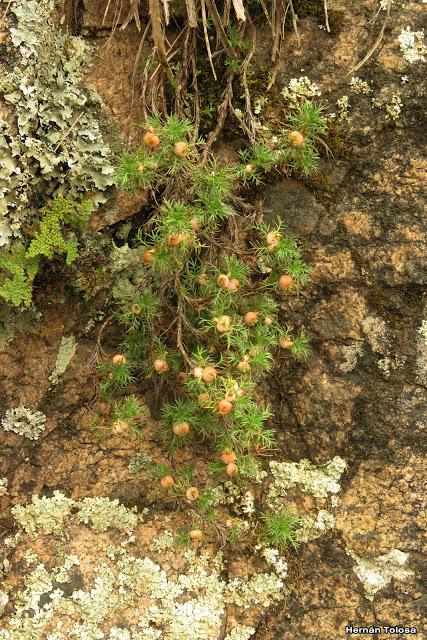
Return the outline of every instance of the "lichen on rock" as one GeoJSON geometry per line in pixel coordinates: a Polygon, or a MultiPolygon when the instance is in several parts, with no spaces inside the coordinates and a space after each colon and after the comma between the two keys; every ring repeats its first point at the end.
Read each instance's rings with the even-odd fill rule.
{"type": "Polygon", "coordinates": [[[101,104],[99,96],[79,83],[91,56],[91,49],[82,39],[66,34],[59,30],[52,16],[55,3],[51,0],[27,0],[10,5],[10,11],[17,22],[10,29],[10,37],[19,57],[12,70],[2,64],[0,86],[6,106],[0,105],[0,247],[10,244],[11,240],[22,235],[21,227],[26,222],[32,223],[37,215],[37,202],[40,196],[51,198],[60,195],[77,198],[90,191],[95,204],[106,200],[104,191],[113,184],[110,149],[103,141],[96,113],[101,104]],[[5,114],[10,112],[10,106],[14,107],[12,119],[5,114]]]}
{"type": "Polygon", "coordinates": [[[338,481],[347,466],[345,460],[336,455],[334,458],[324,465],[318,466],[313,465],[308,459],[303,459],[299,463],[291,462],[278,462],[274,461],[270,462],[270,469],[275,479],[270,488],[268,498],[269,502],[273,501],[275,497],[286,495],[287,490],[299,484],[303,492],[309,493],[318,498],[326,498],[329,493],[335,494],[341,489],[338,481]]]}
{"type": "Polygon", "coordinates": [[[15,408],[7,410],[4,418],[2,419],[1,424],[5,431],[11,431],[19,435],[21,435],[31,440],[37,440],[45,428],[46,418],[45,414],[39,411],[34,412],[30,409],[24,406],[20,406],[15,408]]]}
{"type": "Polygon", "coordinates": [[[372,600],[378,591],[388,585],[393,578],[399,580],[405,580],[409,578],[413,575],[413,571],[403,568],[408,559],[408,555],[397,549],[393,549],[388,553],[374,558],[360,557],[354,552],[349,549],[348,554],[357,562],[353,569],[364,586],[365,595],[368,600],[372,600]]]}
{"type": "Polygon", "coordinates": [[[261,611],[284,597],[284,570],[280,576],[274,571],[257,571],[247,580],[240,578],[227,579],[224,574],[225,562],[221,551],[162,547],[161,562],[169,563],[166,570],[146,553],[153,548],[153,522],[144,524],[134,509],[128,509],[117,501],[102,497],[76,501],[56,491],[51,498],[34,496],[31,505],[14,507],[12,513],[22,529],[18,532],[13,555],[26,559],[28,567],[20,569],[17,588],[12,562],[6,564],[4,589],[0,594],[0,603],[9,604],[0,633],[0,640],[99,640],[218,640],[228,609],[232,607],[234,621],[225,627],[224,636],[231,640],[247,640],[255,633],[252,626],[254,611],[261,611]],[[50,546],[51,533],[55,535],[57,543],[50,546]],[[131,539],[126,537],[130,530],[135,531],[131,539]],[[117,535],[122,538],[119,548],[117,535]],[[132,543],[132,554],[127,548],[132,543]],[[170,568],[177,562],[177,569],[170,568]],[[46,546],[48,563],[44,552],[46,546]]]}
{"type": "Polygon", "coordinates": [[[75,353],[77,345],[74,335],[63,336],[59,347],[55,366],[53,371],[49,378],[52,384],[58,384],[61,375],[65,372],[75,353]]]}

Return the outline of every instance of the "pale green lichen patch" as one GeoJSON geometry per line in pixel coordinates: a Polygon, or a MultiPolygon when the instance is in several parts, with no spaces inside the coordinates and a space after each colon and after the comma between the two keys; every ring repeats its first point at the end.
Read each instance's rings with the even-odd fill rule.
{"type": "Polygon", "coordinates": [[[248,640],[252,637],[255,632],[254,628],[244,625],[237,625],[225,638],[224,640],[248,640]]]}
{"type": "Polygon", "coordinates": [[[277,497],[281,497],[286,495],[288,489],[292,488],[298,485],[304,493],[308,493],[318,498],[327,498],[329,493],[336,494],[340,489],[339,480],[346,467],[346,462],[341,458],[337,456],[324,465],[318,466],[313,465],[308,459],[303,459],[299,463],[277,462],[274,461],[270,462],[270,467],[274,480],[269,491],[269,502],[273,501],[277,497]]]}
{"type": "Polygon", "coordinates": [[[21,226],[26,222],[33,223],[37,214],[35,202],[42,193],[46,198],[65,195],[77,198],[90,191],[95,203],[105,201],[104,191],[113,184],[110,148],[104,144],[95,112],[101,105],[99,96],[79,83],[92,54],[90,47],[79,38],[71,36],[59,30],[52,17],[55,3],[51,0],[26,0],[11,4],[10,11],[16,22],[10,29],[10,37],[19,57],[12,71],[1,66],[0,88],[4,101],[15,109],[12,123],[0,117],[0,247],[9,244],[13,237],[21,237],[21,226]]]}
{"type": "Polygon", "coordinates": [[[412,570],[403,568],[408,559],[408,555],[397,549],[393,549],[388,553],[374,558],[360,557],[351,550],[348,551],[349,555],[357,562],[353,569],[363,585],[366,598],[372,601],[376,593],[388,585],[392,579],[403,581],[409,579],[413,574],[412,570]]]}
{"type": "Polygon", "coordinates": [[[51,498],[34,496],[33,495],[31,504],[24,506],[15,506],[12,510],[13,516],[26,532],[33,535],[40,533],[48,534],[53,533],[60,533],[64,526],[65,519],[69,515],[75,502],[56,490],[51,498]]]}
{"type": "Polygon", "coordinates": [[[24,406],[20,406],[13,409],[7,410],[5,416],[2,420],[1,425],[5,431],[11,431],[19,435],[21,435],[31,440],[37,440],[45,428],[46,418],[45,414],[39,411],[34,412],[30,409],[24,406]]]}
{"type": "Polygon", "coordinates": [[[61,375],[65,372],[76,352],[77,344],[74,335],[63,336],[58,350],[55,367],[49,379],[53,384],[58,384],[61,375]]]}
{"type": "Polygon", "coordinates": [[[97,532],[103,532],[111,528],[121,531],[133,531],[138,522],[139,518],[136,507],[130,510],[120,504],[117,499],[111,500],[105,497],[87,497],[82,501],[75,504],[78,509],[77,517],[78,521],[90,525],[93,530],[97,532]]]}
{"type": "MultiPolygon", "coordinates": [[[[8,614],[0,631],[0,640],[180,640],[218,640],[229,606],[237,618],[223,635],[230,640],[249,640],[255,629],[247,624],[245,610],[252,618],[255,606],[260,611],[283,598],[287,566],[273,548],[266,557],[267,563],[275,570],[255,572],[248,581],[238,578],[228,581],[224,576],[224,560],[221,551],[189,549],[185,551],[169,548],[170,536],[158,544],[149,537],[150,547],[159,548],[170,562],[180,554],[180,572],[162,569],[156,561],[146,555],[138,543],[144,534],[136,512],[106,498],[91,498],[81,501],[70,500],[58,492],[51,498],[34,498],[31,506],[13,508],[15,517],[24,529],[40,538],[36,546],[22,553],[31,566],[20,574],[20,585],[17,590],[14,581],[5,581],[6,589],[0,593],[0,603],[9,604],[8,614]],[[44,561],[33,551],[43,549],[43,535],[61,532],[62,562],[44,561]],[[128,552],[128,538],[119,547],[105,545],[105,538],[97,543],[97,533],[112,527],[122,532],[135,527],[135,535],[131,538],[137,554],[128,552]],[[81,582],[73,589],[73,575],[77,570],[81,582]],[[91,528],[90,533],[84,534],[85,522],[91,528]],[[67,554],[67,544],[74,550],[67,554]],[[281,576],[275,569],[281,566],[281,576]]],[[[29,544],[27,539],[17,544],[29,544]]]]}
{"type": "Polygon", "coordinates": [[[31,504],[24,506],[17,506],[12,509],[13,515],[26,532],[33,535],[40,532],[45,534],[54,533],[60,533],[63,529],[67,518],[73,513],[73,520],[89,525],[95,532],[103,532],[111,528],[121,531],[132,532],[141,517],[135,507],[131,510],[121,505],[117,499],[111,500],[105,497],[88,497],[80,501],[75,501],[66,497],[60,491],[55,491],[52,498],[33,496],[31,504]]]}
{"type": "Polygon", "coordinates": [[[316,466],[305,458],[298,463],[278,462],[274,461],[270,462],[270,468],[273,478],[267,494],[267,504],[272,512],[287,508],[289,500],[289,493],[291,489],[297,488],[304,493],[310,494],[314,499],[313,503],[308,511],[304,508],[305,513],[300,513],[299,523],[294,532],[294,539],[296,544],[306,543],[322,536],[329,530],[335,528],[335,520],[334,511],[340,502],[337,495],[341,488],[339,482],[341,476],[347,466],[345,460],[337,456],[324,465],[316,466]]]}
{"type": "Polygon", "coordinates": [[[320,537],[329,530],[335,528],[335,518],[333,514],[327,510],[320,510],[315,518],[311,516],[303,516],[299,527],[295,533],[295,538],[298,543],[305,543],[320,537]]]}

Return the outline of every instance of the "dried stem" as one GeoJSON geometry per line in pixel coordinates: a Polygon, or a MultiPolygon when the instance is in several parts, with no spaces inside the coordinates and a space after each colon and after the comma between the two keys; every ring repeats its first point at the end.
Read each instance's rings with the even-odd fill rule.
{"type": "Polygon", "coordinates": [[[165,41],[162,23],[159,0],[148,0],[150,17],[152,26],[152,33],[158,59],[164,70],[168,80],[173,80],[173,75],[168,63],[165,45],[165,41]]]}

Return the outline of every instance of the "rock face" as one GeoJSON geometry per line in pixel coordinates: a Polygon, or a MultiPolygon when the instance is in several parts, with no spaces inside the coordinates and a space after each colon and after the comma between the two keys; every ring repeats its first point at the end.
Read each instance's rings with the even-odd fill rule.
{"type": "MultiPolygon", "coordinates": [[[[340,35],[333,37],[318,28],[317,20],[300,20],[301,48],[290,34],[283,53],[288,65],[281,76],[284,83],[304,73],[321,86],[331,105],[346,92],[350,97],[350,122],[340,120],[337,127],[344,131],[346,154],[322,166],[322,186],[288,179],[264,189],[263,206],[266,219],[281,218],[303,243],[306,261],[313,267],[312,282],[298,300],[292,300],[283,310],[283,320],[301,328],[311,337],[312,354],[303,365],[288,361],[278,366],[268,385],[281,449],[286,460],[296,461],[305,456],[318,465],[338,454],[348,461],[341,503],[337,506],[336,529],[305,546],[291,564],[292,587],[285,603],[264,618],[252,637],[258,640],[333,640],[344,637],[345,625],[365,626],[397,623],[421,628],[423,603],[419,586],[426,520],[422,486],[427,408],[426,223],[423,196],[426,165],[422,155],[421,104],[419,94],[421,63],[409,65],[400,54],[397,36],[406,25],[419,30],[421,4],[411,2],[393,9],[383,47],[356,73],[371,84],[372,95],[353,95],[337,81],[363,58],[369,47],[369,20],[373,6],[368,2],[334,3],[343,13],[340,35]],[[383,556],[400,559],[406,554],[402,580],[397,560],[372,601],[368,600],[358,567],[368,565],[381,574],[383,556]],[[384,103],[396,90],[402,93],[403,109],[397,122],[388,118],[384,103]],[[385,99],[383,106],[372,107],[371,98],[385,99]]],[[[54,489],[63,489],[75,500],[90,494],[121,498],[127,504],[145,505],[144,487],[128,476],[127,465],[137,446],[131,438],[111,438],[101,441],[90,431],[93,369],[88,365],[96,344],[83,330],[88,317],[86,309],[56,307],[45,312],[43,332],[15,339],[0,355],[1,410],[22,404],[45,413],[49,421],[41,443],[24,441],[13,433],[2,434],[3,444],[0,454],[0,477],[8,477],[8,494],[0,494],[1,513],[33,493],[51,494],[54,489]],[[52,390],[49,381],[62,335],[75,334],[79,347],[58,387],[52,390]]],[[[128,131],[131,117],[125,107],[131,94],[132,65],[128,53],[137,49],[137,34],[132,25],[127,46],[117,40],[112,51],[121,52],[119,80],[109,87],[110,78],[100,58],[90,77],[128,131]]],[[[93,3],[85,24],[92,34],[101,28],[93,3]]],[[[149,440],[155,426],[148,418],[145,433],[148,448],[156,446],[149,440]]]]}

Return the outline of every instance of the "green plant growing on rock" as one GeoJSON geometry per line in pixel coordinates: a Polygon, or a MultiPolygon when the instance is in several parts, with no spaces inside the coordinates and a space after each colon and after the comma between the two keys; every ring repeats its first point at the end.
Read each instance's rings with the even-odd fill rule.
{"type": "MultiPolygon", "coordinates": [[[[278,313],[289,295],[296,295],[308,281],[310,269],[304,264],[297,241],[281,226],[271,227],[256,221],[255,214],[238,193],[246,183],[242,175],[249,157],[242,155],[242,164],[222,166],[213,157],[203,162],[201,142],[192,143],[192,125],[170,116],[164,122],[157,117],[149,119],[140,147],[124,157],[116,172],[118,185],[131,191],[149,187],[156,205],[138,232],[134,242],[144,273],[120,301],[112,317],[122,326],[124,335],[120,350],[111,363],[100,365],[105,376],[101,387],[105,393],[126,393],[127,387],[142,380],[154,387],[163,397],[159,435],[169,453],[180,447],[207,445],[217,458],[224,480],[239,478],[241,460],[242,479],[258,477],[257,456],[274,445],[274,430],[268,425],[272,412],[256,400],[256,382],[272,369],[273,362],[282,355],[304,358],[308,357],[308,340],[303,333],[295,334],[289,325],[282,326],[278,313]],[[239,219],[244,219],[245,236],[239,232],[239,219]]],[[[266,143],[260,143],[253,156],[260,171],[267,172],[283,160],[281,152],[269,149],[266,143]]],[[[178,497],[187,484],[174,478],[171,470],[161,481],[178,497]]]]}
{"type": "Polygon", "coordinates": [[[140,403],[138,398],[134,393],[115,402],[114,403],[112,418],[112,430],[114,434],[119,434],[130,429],[139,437],[142,435],[137,423],[138,418],[143,414],[144,410],[140,403]]]}
{"type": "Polygon", "coordinates": [[[298,543],[295,534],[302,521],[300,517],[292,515],[286,508],[273,513],[264,513],[260,516],[262,521],[261,534],[267,543],[282,550],[286,549],[291,545],[294,549],[298,549],[298,543]]]}
{"type": "Polygon", "coordinates": [[[66,265],[70,265],[78,257],[78,243],[75,231],[80,231],[86,226],[93,208],[93,203],[89,199],[79,202],[74,201],[71,197],[66,198],[59,196],[40,210],[40,221],[34,225],[36,229],[27,231],[29,236],[33,236],[27,249],[20,243],[13,243],[10,247],[0,250],[0,295],[5,301],[17,306],[23,304],[29,307],[32,296],[32,284],[39,269],[42,257],[52,260],[56,254],[65,254],[66,265]]]}
{"type": "Polygon", "coordinates": [[[327,130],[326,120],[323,114],[324,106],[315,104],[309,99],[295,105],[288,115],[288,126],[277,135],[275,143],[264,141],[258,142],[249,149],[240,152],[240,157],[243,164],[239,169],[239,176],[244,185],[252,183],[257,184],[261,183],[264,175],[274,169],[279,170],[294,171],[306,177],[316,170],[319,157],[318,145],[326,146],[322,138],[327,130]]]}

